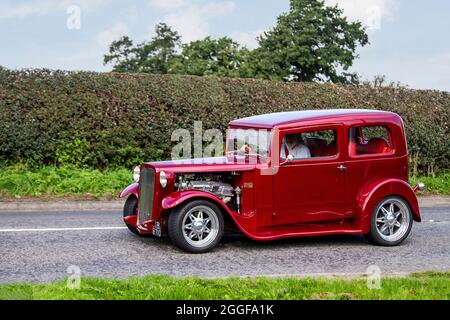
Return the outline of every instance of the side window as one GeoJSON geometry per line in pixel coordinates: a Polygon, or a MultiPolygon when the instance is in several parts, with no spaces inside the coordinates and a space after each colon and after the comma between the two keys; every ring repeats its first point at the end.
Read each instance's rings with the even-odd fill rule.
{"type": "Polygon", "coordinates": [[[337,131],[333,130],[323,130],[319,131],[313,131],[289,134],[284,136],[281,147],[280,158],[285,160],[288,155],[293,155],[295,160],[314,158],[333,157],[338,154],[337,137],[337,131]]]}
{"type": "Polygon", "coordinates": [[[387,154],[392,153],[393,150],[390,132],[388,127],[384,126],[368,126],[366,127],[354,127],[350,129],[349,134],[349,154],[354,157],[355,156],[359,156],[381,154],[387,154]]]}

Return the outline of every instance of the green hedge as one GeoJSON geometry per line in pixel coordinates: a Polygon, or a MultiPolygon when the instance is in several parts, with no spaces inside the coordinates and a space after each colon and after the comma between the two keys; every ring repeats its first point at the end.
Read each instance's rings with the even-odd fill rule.
{"type": "Polygon", "coordinates": [[[409,90],[404,88],[375,88],[367,86],[349,86],[329,84],[272,82],[259,80],[159,75],[146,75],[38,70],[15,71],[0,69],[0,162],[24,162],[34,165],[74,165],[101,169],[109,167],[131,166],[143,160],[168,159],[172,145],[170,138],[173,130],[179,128],[192,128],[194,120],[203,120],[204,129],[215,128],[225,129],[231,119],[270,112],[309,109],[340,108],[370,108],[387,110],[399,113],[406,123],[409,146],[414,162],[420,170],[429,172],[448,168],[450,156],[449,135],[450,94],[446,92],[409,90]]]}

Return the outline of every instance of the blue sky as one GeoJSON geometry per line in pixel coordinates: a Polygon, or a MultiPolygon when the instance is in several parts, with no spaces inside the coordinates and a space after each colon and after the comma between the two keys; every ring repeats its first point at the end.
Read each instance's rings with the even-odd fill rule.
{"type": "MultiPolygon", "coordinates": [[[[0,53],[0,65],[10,68],[46,68],[55,69],[109,71],[111,66],[103,66],[102,58],[110,42],[126,33],[138,42],[151,38],[155,23],[163,21],[169,23],[181,33],[185,41],[203,38],[208,35],[215,37],[230,36],[250,48],[256,45],[255,37],[263,31],[273,27],[279,14],[288,10],[290,0],[131,0],[127,1],[109,0],[2,0],[0,4],[0,39],[2,46],[0,53]]],[[[327,4],[339,4],[351,20],[359,19],[368,27],[371,45],[357,50],[361,58],[355,62],[352,70],[358,72],[364,79],[372,79],[376,75],[385,75],[389,81],[398,81],[412,88],[450,90],[450,1],[442,0],[326,0],[327,4]]]]}

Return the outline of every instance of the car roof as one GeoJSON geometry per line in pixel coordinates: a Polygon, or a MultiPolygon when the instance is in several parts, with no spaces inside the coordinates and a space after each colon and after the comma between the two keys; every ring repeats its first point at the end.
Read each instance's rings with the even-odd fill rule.
{"type": "Polygon", "coordinates": [[[360,117],[364,120],[364,117],[378,115],[380,116],[395,115],[394,113],[383,111],[364,109],[328,109],[326,110],[311,110],[301,111],[283,112],[259,115],[235,120],[230,122],[230,126],[260,127],[266,128],[287,125],[301,121],[326,119],[331,120],[331,118],[338,118],[351,116],[352,117],[360,117]]]}

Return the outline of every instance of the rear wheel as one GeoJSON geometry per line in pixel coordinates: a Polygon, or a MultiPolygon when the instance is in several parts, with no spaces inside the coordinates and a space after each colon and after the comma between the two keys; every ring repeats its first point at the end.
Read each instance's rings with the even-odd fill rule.
{"type": "Polygon", "coordinates": [[[204,253],[210,251],[219,243],[224,231],[224,220],[220,209],[214,204],[208,201],[202,200],[196,200],[176,208],[171,213],[168,222],[168,233],[171,240],[178,248],[191,253],[204,253]]]}
{"type": "Polygon", "coordinates": [[[371,221],[371,230],[366,236],[370,242],[378,245],[387,246],[396,246],[403,242],[408,236],[411,230],[413,222],[413,216],[409,205],[404,199],[395,196],[391,196],[382,200],[375,209],[371,221]]]}
{"type": "MultiPolygon", "coordinates": [[[[124,218],[132,216],[137,216],[137,210],[138,200],[135,195],[130,195],[127,199],[124,206],[123,212],[123,216],[124,218]]],[[[148,238],[152,237],[153,236],[149,234],[145,235],[139,234],[139,232],[136,227],[130,224],[125,223],[129,230],[134,234],[141,237],[148,238]]]]}

